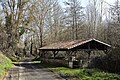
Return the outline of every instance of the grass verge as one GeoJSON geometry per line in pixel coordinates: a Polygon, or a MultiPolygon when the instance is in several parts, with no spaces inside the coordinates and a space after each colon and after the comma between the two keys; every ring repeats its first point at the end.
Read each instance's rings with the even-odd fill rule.
{"type": "Polygon", "coordinates": [[[62,67],[59,67],[55,68],[48,68],[51,70],[58,73],[59,74],[63,77],[67,79],[74,80],[120,80],[120,75],[111,73],[104,72],[96,69],[83,69],[77,68],[79,69],[73,69],[62,67]]]}
{"type": "Polygon", "coordinates": [[[0,52],[0,80],[2,80],[5,75],[14,65],[13,65],[11,60],[6,57],[6,56],[1,53],[3,52],[0,52]]]}

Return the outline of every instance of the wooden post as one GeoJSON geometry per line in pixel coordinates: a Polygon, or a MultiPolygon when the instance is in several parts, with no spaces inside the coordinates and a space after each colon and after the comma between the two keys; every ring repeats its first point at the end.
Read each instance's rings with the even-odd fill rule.
{"type": "Polygon", "coordinates": [[[33,55],[32,51],[33,43],[31,43],[30,52],[31,55],[33,55]]]}
{"type": "Polygon", "coordinates": [[[59,51],[52,51],[53,53],[53,57],[55,60],[55,58],[59,51]]]}
{"type": "Polygon", "coordinates": [[[40,55],[41,57],[41,63],[44,63],[45,61],[45,51],[41,51],[40,55]]]}
{"type": "Polygon", "coordinates": [[[68,67],[73,68],[73,64],[72,57],[72,53],[75,51],[66,51],[66,52],[68,56],[68,67]]]}
{"type": "Polygon", "coordinates": [[[85,51],[88,55],[88,61],[90,58],[90,54],[92,50],[88,49],[90,50],[85,50],[85,51]]]}
{"type": "Polygon", "coordinates": [[[90,57],[91,50],[89,50],[85,52],[89,53],[88,54],[88,59],[89,61],[90,57]]]}
{"type": "Polygon", "coordinates": [[[68,57],[68,61],[71,61],[71,59],[70,59],[72,55],[73,51],[66,51],[67,57],[68,57]]]}
{"type": "Polygon", "coordinates": [[[108,49],[103,50],[104,53],[107,54],[108,53],[108,49]]]}
{"type": "Polygon", "coordinates": [[[42,50],[39,49],[39,57],[41,57],[42,50]]]}
{"type": "Polygon", "coordinates": [[[88,47],[88,51],[87,49],[88,57],[88,61],[90,59],[91,47],[89,42],[88,47]]]}

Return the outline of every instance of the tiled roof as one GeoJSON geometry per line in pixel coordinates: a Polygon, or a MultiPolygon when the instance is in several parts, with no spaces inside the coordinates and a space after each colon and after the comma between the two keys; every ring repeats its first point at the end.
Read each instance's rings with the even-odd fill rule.
{"type": "Polygon", "coordinates": [[[40,50],[45,49],[67,49],[68,50],[76,47],[84,44],[92,41],[95,41],[108,47],[110,47],[112,46],[108,44],[93,38],[94,39],[83,40],[79,40],[67,42],[60,42],[51,44],[40,48],[40,50]]]}

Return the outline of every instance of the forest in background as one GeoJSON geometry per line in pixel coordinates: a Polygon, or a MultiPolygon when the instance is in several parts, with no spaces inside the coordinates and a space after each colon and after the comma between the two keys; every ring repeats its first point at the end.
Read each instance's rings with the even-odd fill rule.
{"type": "Polygon", "coordinates": [[[27,53],[27,51],[31,51],[29,52],[32,53],[31,48],[37,53],[37,49],[45,45],[47,45],[55,42],[66,41],[76,40],[83,39],[95,38],[99,40],[103,41],[115,47],[108,56],[109,59],[105,58],[107,61],[111,60],[112,65],[114,64],[118,66],[114,69],[119,72],[118,67],[119,69],[120,55],[119,47],[120,43],[120,2],[119,0],[115,0],[114,4],[110,4],[106,2],[103,0],[89,0],[86,7],[82,7],[81,4],[80,0],[68,0],[64,2],[65,6],[65,8],[64,8],[59,4],[58,0],[0,0],[1,7],[0,8],[0,50],[6,53],[6,55],[12,56],[15,57],[17,52],[17,54],[18,54],[22,52],[27,53]],[[105,5],[109,6],[110,7],[105,7],[105,5]]]}

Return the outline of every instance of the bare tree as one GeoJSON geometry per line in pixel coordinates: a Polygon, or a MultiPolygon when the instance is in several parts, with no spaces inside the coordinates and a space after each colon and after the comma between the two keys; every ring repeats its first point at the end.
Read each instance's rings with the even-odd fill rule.
{"type": "Polygon", "coordinates": [[[3,15],[5,19],[5,30],[8,36],[7,38],[8,48],[11,47],[13,48],[14,52],[17,52],[17,48],[18,48],[17,44],[19,43],[20,37],[24,32],[23,27],[24,22],[26,22],[25,16],[26,16],[25,14],[27,10],[25,9],[27,9],[25,5],[26,5],[28,1],[26,0],[1,0],[2,4],[3,12],[4,14],[3,15]]]}
{"type": "Polygon", "coordinates": [[[109,37],[108,38],[108,40],[112,43],[110,44],[118,45],[119,42],[120,44],[120,36],[119,38],[120,34],[119,35],[120,31],[120,26],[119,28],[120,24],[120,4],[119,0],[116,0],[114,4],[115,5],[111,5],[109,11],[111,19],[110,21],[109,19],[108,26],[108,36],[111,36],[109,37]]]}
{"type": "Polygon", "coordinates": [[[49,11],[53,9],[52,8],[55,6],[53,5],[57,3],[56,2],[55,0],[38,0],[34,1],[31,1],[31,5],[33,5],[28,7],[30,7],[29,10],[30,8],[31,19],[32,19],[34,24],[36,24],[34,26],[38,28],[36,30],[39,32],[38,35],[40,43],[39,41],[40,44],[40,47],[44,46],[43,45],[43,35],[45,32],[46,24],[46,20],[45,22],[46,18],[46,17],[49,11]]]}
{"type": "Polygon", "coordinates": [[[68,0],[68,1],[64,3],[67,5],[66,10],[66,18],[68,26],[71,26],[72,28],[72,33],[71,33],[73,41],[74,39],[78,39],[78,26],[79,28],[78,23],[80,26],[80,21],[81,23],[84,16],[83,11],[83,7],[81,6],[79,1],[77,0],[68,0]]]}

